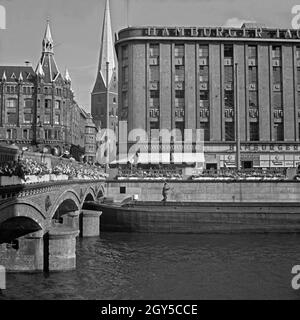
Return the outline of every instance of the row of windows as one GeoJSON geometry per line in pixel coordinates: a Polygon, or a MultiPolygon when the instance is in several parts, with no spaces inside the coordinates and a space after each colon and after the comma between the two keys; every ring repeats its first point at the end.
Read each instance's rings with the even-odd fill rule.
{"type": "MultiPolygon", "coordinates": [[[[225,141],[231,142],[235,141],[235,122],[225,122],[225,141]]],[[[274,139],[277,141],[284,141],[284,131],[283,123],[277,123],[273,125],[274,133],[274,139]]],[[[250,122],[250,141],[259,141],[259,122],[250,122]]],[[[203,131],[203,135],[204,141],[210,141],[210,127],[209,122],[200,122],[200,127],[203,131]]],[[[176,137],[176,141],[184,137],[184,122],[176,122],[175,127],[178,131],[179,134],[176,137]]],[[[159,130],[159,121],[152,122],[150,122],[150,130],[159,130]]],[[[300,123],[299,125],[299,139],[300,137],[300,123]]]]}
{"type": "MultiPolygon", "coordinates": [[[[6,102],[6,108],[14,108],[16,109],[18,105],[18,100],[16,99],[7,99],[6,102]]],[[[25,99],[24,102],[24,108],[30,108],[32,109],[34,104],[32,99],[25,99]]],[[[52,100],[50,99],[45,99],[45,108],[47,109],[51,109],[52,105],[52,100]]],[[[56,110],[60,110],[61,108],[61,101],[57,100],[56,99],[54,106],[54,107],[56,110]]],[[[40,108],[40,100],[38,100],[38,102],[37,107],[40,108]]]]}

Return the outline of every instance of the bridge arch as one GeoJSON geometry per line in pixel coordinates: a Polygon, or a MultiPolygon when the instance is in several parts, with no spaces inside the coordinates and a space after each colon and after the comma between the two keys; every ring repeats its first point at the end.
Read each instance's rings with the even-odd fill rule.
{"type": "Polygon", "coordinates": [[[100,185],[99,189],[96,195],[96,200],[101,198],[102,197],[106,196],[105,195],[105,189],[103,185],[100,185]]]}
{"type": "Polygon", "coordinates": [[[46,217],[40,208],[30,201],[22,202],[17,201],[19,202],[12,201],[14,202],[9,202],[4,204],[0,206],[0,213],[1,211],[0,220],[0,225],[7,220],[12,218],[21,217],[28,218],[32,220],[36,223],[37,223],[42,229],[44,225],[46,220],[46,217]]]}
{"type": "Polygon", "coordinates": [[[71,190],[66,190],[56,201],[53,207],[53,209],[50,215],[50,219],[53,219],[59,209],[67,212],[68,211],[76,211],[81,209],[81,205],[79,196],[77,195],[75,191],[71,190]]]}

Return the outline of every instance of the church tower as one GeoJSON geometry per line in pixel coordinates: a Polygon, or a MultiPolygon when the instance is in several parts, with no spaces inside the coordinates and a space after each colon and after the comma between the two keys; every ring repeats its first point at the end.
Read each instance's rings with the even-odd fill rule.
{"type": "Polygon", "coordinates": [[[116,132],[118,120],[117,113],[118,115],[118,100],[117,77],[114,52],[114,47],[110,13],[109,0],[106,0],[101,42],[100,56],[96,81],[91,96],[91,110],[93,118],[97,128],[103,129],[108,127],[116,132]],[[109,106],[109,124],[107,127],[107,92],[108,90],[109,106]]]}

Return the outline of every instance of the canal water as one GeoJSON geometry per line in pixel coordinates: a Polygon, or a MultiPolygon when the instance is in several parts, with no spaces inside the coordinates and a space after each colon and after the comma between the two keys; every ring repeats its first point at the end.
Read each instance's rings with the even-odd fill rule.
{"type": "Polygon", "coordinates": [[[78,239],[77,248],[77,271],[47,274],[7,274],[7,289],[0,295],[0,299],[139,299],[300,299],[300,292],[293,290],[291,286],[292,275],[291,270],[294,265],[300,265],[300,235],[294,234],[250,234],[228,235],[198,235],[152,234],[102,233],[101,238],[83,239],[78,239]]]}

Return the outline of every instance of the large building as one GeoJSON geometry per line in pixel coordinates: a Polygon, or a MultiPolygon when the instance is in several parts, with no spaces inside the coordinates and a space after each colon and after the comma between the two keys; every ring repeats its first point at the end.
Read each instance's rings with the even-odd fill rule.
{"type": "Polygon", "coordinates": [[[54,43],[51,32],[49,22],[42,43],[42,55],[35,72],[31,66],[0,66],[0,142],[8,144],[14,143],[24,148],[34,151],[49,153],[59,156],[65,152],[69,152],[78,160],[82,159],[86,154],[90,162],[95,156],[95,146],[93,152],[89,146],[88,156],[85,151],[86,133],[92,134],[96,137],[96,128],[91,132],[90,116],[85,113],[76,103],[71,85],[71,79],[67,69],[63,76],[59,70],[54,57],[54,43]]]}
{"type": "Polygon", "coordinates": [[[177,130],[183,134],[185,129],[202,129],[204,133],[205,166],[209,168],[232,167],[236,165],[236,142],[240,140],[240,155],[241,165],[246,168],[255,167],[294,167],[300,165],[300,30],[269,29],[255,24],[246,24],[239,28],[157,27],[132,27],[121,30],[116,37],[116,47],[119,69],[119,120],[126,123],[128,133],[137,128],[144,129],[149,135],[159,129],[177,130]]]}
{"type": "Polygon", "coordinates": [[[101,43],[99,63],[96,80],[91,96],[91,112],[97,129],[106,129],[107,127],[117,133],[118,119],[118,100],[117,77],[115,61],[115,57],[111,22],[109,0],[106,0],[105,10],[103,23],[101,43]],[[109,119],[109,123],[107,126],[107,119],[109,119]],[[109,114],[107,117],[107,110],[109,114]]]}

